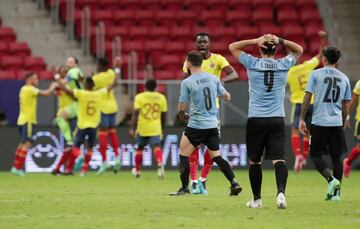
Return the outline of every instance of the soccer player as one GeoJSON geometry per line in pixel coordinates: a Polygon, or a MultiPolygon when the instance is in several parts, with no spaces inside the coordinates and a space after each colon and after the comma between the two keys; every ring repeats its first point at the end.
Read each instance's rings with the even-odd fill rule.
{"type": "MultiPolygon", "coordinates": [[[[109,166],[107,162],[106,153],[108,143],[108,139],[110,139],[110,143],[113,149],[115,156],[115,161],[114,172],[116,173],[120,170],[119,145],[119,141],[116,133],[115,124],[115,119],[118,108],[114,93],[112,90],[106,96],[101,102],[101,120],[98,132],[98,135],[100,146],[99,150],[101,154],[103,162],[99,169],[98,174],[101,174],[106,171],[109,166]]],[[[97,69],[98,73],[92,77],[95,84],[95,90],[106,88],[116,77],[115,73],[108,65],[110,64],[106,58],[98,58],[97,69]]]]}
{"type": "Polygon", "coordinates": [[[167,105],[166,97],[162,94],[155,91],[157,84],[155,80],[150,79],[145,82],[145,92],[136,95],[134,101],[134,110],[129,131],[129,136],[135,138],[138,145],[135,156],[135,166],[132,170],[132,172],[137,178],[140,177],[140,172],[143,158],[142,156],[142,152],[146,145],[149,144],[154,153],[158,168],[158,175],[160,179],[164,179],[164,169],[161,144],[161,138],[166,119],[167,105]]]}
{"type": "MultiPolygon", "coordinates": [[[[203,61],[201,67],[202,71],[209,73],[211,76],[215,76],[223,82],[231,82],[237,79],[238,75],[234,69],[225,58],[221,55],[210,52],[211,43],[209,34],[205,33],[200,33],[195,36],[195,45],[197,50],[201,53],[203,57],[203,61]],[[221,73],[225,73],[223,77],[221,77],[221,73]]],[[[204,163],[199,180],[197,174],[199,159],[199,152],[197,147],[193,153],[190,157],[190,174],[192,182],[192,194],[207,194],[206,185],[206,180],[209,173],[213,165],[213,162],[209,154],[208,150],[205,151],[204,158],[204,163]]],[[[184,78],[190,77],[191,72],[186,66],[186,60],[183,68],[184,78]]],[[[216,107],[218,110],[218,121],[219,119],[218,127],[220,133],[220,123],[219,102],[218,98],[216,102],[216,107]]]]}
{"type": "Polygon", "coordinates": [[[291,41],[280,38],[274,35],[267,34],[256,39],[244,40],[230,44],[229,48],[234,57],[247,69],[249,81],[249,111],[246,129],[246,143],[248,155],[250,161],[249,172],[249,176],[254,199],[247,203],[248,208],[260,208],[263,206],[261,198],[262,171],[261,166],[263,155],[265,151],[265,159],[271,160],[275,170],[277,189],[276,203],[278,208],[282,209],[286,208],[286,201],[285,194],[288,172],[285,162],[285,129],[284,116],[285,118],[284,104],[285,90],[288,70],[295,65],[297,60],[301,55],[303,51],[301,46],[291,41]],[[276,47],[276,46],[283,45],[291,51],[285,58],[275,59],[276,47]],[[257,58],[244,52],[244,48],[252,45],[258,45],[261,58],[257,58]]]}
{"type": "Polygon", "coordinates": [[[213,161],[218,165],[225,176],[231,184],[230,191],[230,195],[237,195],[243,190],[237,182],[228,162],[222,158],[219,150],[220,136],[217,128],[218,124],[217,115],[216,100],[217,96],[227,101],[231,99],[230,95],[225,89],[218,78],[201,70],[203,58],[202,54],[195,49],[187,54],[186,67],[190,69],[191,75],[181,83],[181,88],[178,109],[180,118],[184,121],[189,121],[186,129],[182,136],[180,144],[180,162],[179,169],[182,186],[178,191],[170,194],[177,196],[190,194],[189,187],[188,189],[190,172],[189,157],[200,144],[206,145],[213,161]],[[190,106],[190,116],[185,112],[189,104],[190,106]]]}
{"type": "MultiPolygon", "coordinates": [[[[305,164],[307,158],[309,150],[309,135],[303,136],[302,141],[302,147],[301,144],[301,138],[300,133],[298,129],[301,109],[301,104],[303,100],[305,94],[305,90],[310,73],[319,65],[323,47],[325,46],[326,40],[326,33],[323,31],[319,31],[318,34],[320,38],[320,43],[319,50],[318,54],[311,59],[306,61],[291,68],[288,73],[288,84],[290,89],[291,97],[291,102],[293,105],[291,120],[292,120],[291,135],[291,143],[293,152],[295,156],[295,160],[294,169],[296,172],[300,172],[305,164]]],[[[312,104],[308,111],[306,115],[306,122],[309,128],[311,123],[312,109],[312,104]]],[[[311,104],[314,102],[311,100],[311,104]]]]}
{"type": "MultiPolygon", "coordinates": [[[[59,89],[55,91],[58,98],[58,108],[57,117],[55,121],[58,125],[61,132],[64,137],[65,143],[64,151],[60,159],[52,172],[53,175],[56,175],[60,173],[60,169],[62,165],[65,165],[71,155],[72,151],[73,139],[73,134],[76,128],[76,121],[77,123],[76,114],[76,107],[74,106],[74,102],[73,98],[58,88],[59,89]]],[[[61,80],[66,85],[66,80],[67,70],[65,66],[59,66],[55,78],[57,80],[61,80]]]]}
{"type": "Polygon", "coordinates": [[[11,169],[11,173],[21,176],[25,176],[25,173],[22,169],[26,158],[27,153],[32,144],[32,135],[33,127],[37,122],[37,96],[47,96],[51,95],[57,85],[51,84],[47,90],[40,90],[37,88],[38,84],[38,78],[37,74],[33,73],[29,73],[25,75],[25,85],[21,88],[19,96],[20,111],[19,116],[17,122],[18,127],[20,136],[20,142],[16,150],[14,163],[11,169]]]}
{"type": "Polygon", "coordinates": [[[355,105],[357,104],[357,109],[355,119],[356,120],[355,129],[354,135],[357,141],[357,145],[351,150],[349,155],[348,156],[348,157],[343,160],[344,175],[345,177],[349,177],[351,169],[351,164],[360,154],[360,125],[359,127],[360,121],[360,105],[359,101],[360,91],[360,80],[358,80],[353,90],[353,93],[351,101],[349,105],[348,114],[346,118],[345,125],[346,128],[350,128],[350,122],[351,114],[355,105]]]}
{"type": "Polygon", "coordinates": [[[107,94],[115,87],[117,78],[114,78],[112,83],[106,88],[99,90],[93,90],[95,86],[93,79],[88,76],[85,81],[84,89],[78,89],[72,90],[68,88],[63,84],[59,80],[59,85],[61,89],[78,101],[78,116],[77,131],[71,156],[67,165],[67,171],[72,172],[75,160],[80,154],[80,146],[85,143],[85,140],[87,140],[87,146],[86,144],[87,152],[85,155],[83,165],[81,171],[80,176],[85,176],[88,170],[89,165],[93,152],[93,148],[96,144],[96,140],[97,128],[100,122],[101,111],[100,109],[102,100],[106,99],[107,94]]]}
{"type": "Polygon", "coordinates": [[[348,104],[351,98],[351,89],[348,77],[335,67],[341,55],[340,51],[335,47],[328,46],[324,48],[322,60],[324,67],[313,71],[310,76],[306,89],[306,92],[302,106],[299,127],[300,132],[304,134],[307,132],[305,118],[313,93],[315,97],[314,108],[310,130],[311,141],[310,150],[310,156],[318,172],[325,178],[328,183],[328,188],[326,200],[340,200],[340,191],[343,169],[341,159],[341,155],[346,147],[343,129],[343,125],[348,112],[348,104]],[[333,166],[333,174],[321,156],[323,154],[330,154],[333,166]]]}

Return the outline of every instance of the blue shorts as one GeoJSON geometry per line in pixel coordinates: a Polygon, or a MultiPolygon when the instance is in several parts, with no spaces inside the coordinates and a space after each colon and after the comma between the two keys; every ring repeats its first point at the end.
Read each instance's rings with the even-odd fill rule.
{"type": "MultiPolygon", "coordinates": [[[[297,129],[299,128],[299,124],[301,111],[301,105],[303,104],[300,104],[296,103],[298,104],[293,104],[291,120],[293,129],[294,128],[297,129]]],[[[311,124],[313,109],[313,105],[310,105],[306,115],[305,117],[305,121],[308,126],[312,125],[311,124]]]]}
{"type": "Polygon", "coordinates": [[[97,129],[95,128],[88,128],[84,129],[78,129],[75,138],[74,145],[75,147],[79,147],[83,144],[85,144],[86,139],[87,141],[87,147],[92,148],[95,146],[96,142],[97,129]]]}
{"type": "Polygon", "coordinates": [[[115,127],[115,123],[116,113],[108,114],[101,113],[101,120],[100,127],[102,128],[106,128],[115,127]]]}
{"type": "Polygon", "coordinates": [[[20,136],[20,142],[23,143],[28,142],[32,142],[33,128],[34,125],[30,123],[26,123],[22,125],[20,125],[19,124],[18,129],[20,136]]]}
{"type": "Polygon", "coordinates": [[[68,120],[72,134],[74,132],[77,127],[77,118],[75,117],[76,118],[71,118],[68,120]]]}
{"type": "Polygon", "coordinates": [[[136,142],[138,145],[138,149],[142,150],[146,145],[150,145],[151,147],[156,146],[160,146],[161,144],[161,140],[160,136],[149,136],[143,137],[139,135],[138,134],[136,138],[136,142]]]}

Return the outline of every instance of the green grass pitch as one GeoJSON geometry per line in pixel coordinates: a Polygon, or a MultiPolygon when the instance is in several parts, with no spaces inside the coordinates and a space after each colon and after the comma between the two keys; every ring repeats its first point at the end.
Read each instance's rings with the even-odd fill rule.
{"type": "Polygon", "coordinates": [[[360,228],[360,172],[353,172],[350,178],[343,180],[342,197],[341,202],[328,202],[324,201],[327,184],[316,171],[306,171],[299,174],[289,171],[287,198],[288,209],[284,210],[277,210],[275,203],[276,185],[273,171],[264,171],[262,195],[264,205],[264,209],[247,209],[245,205],[251,198],[251,192],[247,171],[236,171],[237,177],[244,189],[238,197],[228,197],[228,183],[219,171],[214,171],[210,174],[208,182],[209,196],[194,196],[171,197],[167,194],[178,189],[180,183],[177,171],[167,172],[165,180],[158,180],[154,171],[143,172],[141,178],[135,179],[127,170],[115,175],[110,172],[100,177],[91,172],[87,177],[54,177],[48,174],[28,174],[24,177],[17,177],[7,173],[0,173],[0,228],[137,228],[290,228],[360,228]]]}

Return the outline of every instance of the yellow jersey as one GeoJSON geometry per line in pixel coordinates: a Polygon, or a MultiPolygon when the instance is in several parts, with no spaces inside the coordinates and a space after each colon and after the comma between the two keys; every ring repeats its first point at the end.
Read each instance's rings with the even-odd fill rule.
{"type": "MultiPolygon", "coordinates": [[[[101,72],[96,75],[95,74],[92,78],[95,84],[95,90],[103,89],[104,88],[106,89],[109,85],[113,83],[115,76],[116,78],[115,72],[111,69],[109,69],[109,70],[105,72],[101,72]]],[[[100,109],[102,113],[107,114],[117,113],[118,109],[117,102],[113,91],[110,91],[105,97],[103,101],[101,101],[100,109]]]]}
{"type": "Polygon", "coordinates": [[[58,100],[58,110],[62,110],[69,106],[73,104],[74,102],[73,98],[64,92],[65,91],[60,90],[57,92],[58,100]]]}
{"type": "Polygon", "coordinates": [[[139,115],[137,125],[137,133],[141,136],[158,136],[162,135],[161,112],[167,112],[167,102],[166,97],[162,94],[158,92],[150,92],[146,92],[140,93],[135,96],[134,103],[134,109],[139,111],[139,115]]]}
{"type": "Polygon", "coordinates": [[[19,95],[19,100],[20,110],[17,122],[18,125],[23,125],[27,123],[36,124],[37,122],[37,97],[39,93],[39,89],[31,85],[26,85],[21,88],[19,95]]]}
{"type": "Polygon", "coordinates": [[[99,106],[102,100],[104,100],[108,92],[108,90],[107,89],[103,89],[95,91],[91,91],[79,89],[76,89],[72,92],[74,93],[74,97],[77,99],[78,103],[78,128],[80,129],[91,128],[97,128],[100,122],[100,118],[101,112],[99,108],[99,106]]]}
{"type": "MultiPolygon", "coordinates": [[[[229,63],[226,59],[226,58],[219,54],[217,54],[211,53],[210,57],[202,62],[201,69],[202,71],[217,76],[220,80],[221,76],[221,73],[222,69],[229,65],[229,63]]],[[[186,73],[190,74],[190,73],[186,67],[186,62],[185,60],[183,67],[183,72],[186,73]]],[[[216,101],[216,105],[218,109],[219,107],[219,100],[217,97],[216,101]]]]}
{"type": "Polygon", "coordinates": [[[313,58],[300,64],[293,66],[288,72],[288,82],[287,82],[290,88],[291,98],[291,103],[296,104],[296,103],[300,103],[301,104],[305,95],[305,91],[310,74],[319,64],[319,60],[317,57],[313,57],[313,58]]]}
{"type": "MultiPolygon", "coordinates": [[[[353,90],[353,94],[354,94],[358,96],[360,96],[360,80],[358,80],[353,90]]],[[[358,104],[355,118],[358,121],[360,121],[360,102],[359,100],[358,104]]]]}

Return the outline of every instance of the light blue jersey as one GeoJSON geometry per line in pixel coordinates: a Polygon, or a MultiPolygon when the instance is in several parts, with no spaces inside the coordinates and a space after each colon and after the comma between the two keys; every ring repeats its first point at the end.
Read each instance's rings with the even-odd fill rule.
{"type": "Polygon", "coordinates": [[[287,73],[290,68],[296,64],[296,59],[294,55],[290,54],[285,57],[280,59],[264,58],[257,58],[243,52],[242,52],[239,58],[239,62],[244,65],[247,70],[249,81],[249,106],[248,117],[285,117],[284,104],[286,81],[287,83],[287,73]]]}
{"type": "Polygon", "coordinates": [[[203,73],[194,74],[182,81],[179,102],[182,102],[190,104],[190,117],[188,127],[199,129],[204,129],[217,128],[218,124],[217,114],[218,110],[216,106],[216,97],[224,95],[226,91],[217,77],[213,75],[208,73],[202,72],[203,73]]]}
{"type": "Polygon", "coordinates": [[[347,100],[351,100],[351,89],[348,77],[340,71],[335,68],[329,67],[324,67],[317,70],[314,70],[311,74],[306,88],[306,92],[312,93],[315,97],[314,104],[312,120],[312,125],[323,126],[343,126],[342,111],[342,101],[347,100]]]}

